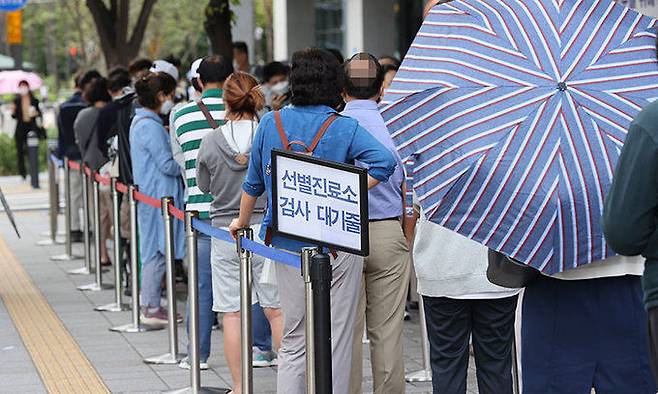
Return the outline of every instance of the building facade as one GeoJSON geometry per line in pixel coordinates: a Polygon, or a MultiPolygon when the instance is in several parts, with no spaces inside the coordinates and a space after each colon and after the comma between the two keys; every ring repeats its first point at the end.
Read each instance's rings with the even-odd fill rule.
{"type": "Polygon", "coordinates": [[[273,0],[274,52],[275,60],[289,60],[294,51],[311,46],[339,49],[347,57],[362,50],[378,55],[392,55],[400,57],[405,54],[422,21],[422,11],[425,0],[273,0]]]}

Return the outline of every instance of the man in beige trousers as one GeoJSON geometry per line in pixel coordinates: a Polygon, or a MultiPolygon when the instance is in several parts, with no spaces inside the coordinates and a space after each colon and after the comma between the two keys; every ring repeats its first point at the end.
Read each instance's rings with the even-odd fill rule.
{"type": "Polygon", "coordinates": [[[404,173],[402,163],[378,109],[377,102],[381,94],[384,75],[383,68],[372,55],[361,53],[351,58],[344,66],[345,81],[343,97],[347,103],[342,115],[354,118],[380,142],[392,152],[397,162],[397,168],[387,183],[381,183],[369,191],[370,255],[365,258],[353,340],[350,394],[362,394],[362,335],[365,323],[370,344],[374,393],[403,393],[405,389],[403,346],[403,330],[404,312],[410,272],[410,258],[408,241],[402,231],[404,173]]]}

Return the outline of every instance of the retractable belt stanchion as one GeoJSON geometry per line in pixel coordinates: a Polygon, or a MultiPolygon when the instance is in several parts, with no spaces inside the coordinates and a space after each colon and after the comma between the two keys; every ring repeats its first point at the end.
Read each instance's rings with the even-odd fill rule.
{"type": "Polygon", "coordinates": [[[69,274],[84,275],[92,274],[91,267],[91,255],[90,234],[89,203],[89,180],[84,169],[85,165],[81,162],[80,167],[80,171],[82,187],[83,211],[83,228],[84,256],[84,265],[82,268],[70,271],[69,274]]]}
{"type": "Polygon", "coordinates": [[[316,382],[315,367],[314,315],[313,296],[313,289],[311,279],[311,270],[312,256],[318,253],[320,249],[313,247],[307,247],[302,249],[301,254],[301,272],[304,282],[306,313],[305,331],[306,339],[306,393],[311,394],[315,393],[316,382]]]}
{"type": "Polygon", "coordinates": [[[50,226],[49,239],[41,240],[37,242],[37,245],[42,246],[47,246],[51,245],[64,244],[64,240],[57,238],[58,217],[59,211],[59,199],[57,187],[57,166],[53,161],[50,156],[53,150],[49,150],[49,157],[47,161],[48,179],[49,203],[49,212],[50,226]]]}
{"type": "Polygon", "coordinates": [[[185,228],[188,259],[188,270],[189,324],[189,345],[190,353],[188,357],[190,364],[190,386],[185,388],[168,391],[169,394],[189,393],[196,394],[209,394],[214,393],[223,394],[231,391],[229,389],[212,388],[206,387],[201,387],[200,377],[199,338],[199,316],[198,273],[197,238],[197,232],[192,226],[192,220],[198,216],[198,212],[185,212],[185,228]]]}
{"type": "Polygon", "coordinates": [[[311,256],[310,279],[312,284],[313,302],[313,323],[315,355],[315,394],[332,394],[332,361],[331,328],[330,292],[332,276],[330,257],[322,253],[318,253],[311,256]]]}
{"type": "Polygon", "coordinates": [[[94,233],[94,249],[95,271],[95,282],[87,285],[79,286],[77,290],[84,291],[98,291],[110,289],[114,287],[109,284],[104,284],[102,281],[102,269],[100,255],[100,245],[102,241],[100,231],[101,226],[100,223],[100,197],[99,184],[95,178],[94,173],[92,173],[91,178],[93,194],[94,233]]]}
{"type": "Polygon", "coordinates": [[[131,287],[131,297],[132,323],[111,328],[110,331],[119,332],[136,333],[162,329],[165,327],[159,326],[154,326],[141,324],[140,319],[140,300],[139,265],[138,244],[137,211],[137,202],[135,198],[136,186],[130,185],[128,188],[128,193],[130,232],[130,253],[131,287]]]}
{"type": "Polygon", "coordinates": [[[423,356],[423,369],[407,374],[405,378],[407,382],[432,382],[432,374],[430,362],[429,345],[426,322],[424,305],[422,295],[419,298],[419,310],[422,352],[423,356]]]}
{"type": "Polygon", "coordinates": [[[253,240],[253,230],[250,228],[239,229],[236,245],[240,261],[240,290],[241,312],[241,365],[242,393],[249,394],[253,394],[252,345],[253,340],[252,331],[252,282],[253,274],[251,261],[252,259],[252,252],[242,248],[242,238],[253,240]]]}
{"type": "Polygon", "coordinates": [[[115,302],[94,309],[98,311],[117,312],[129,310],[129,306],[123,302],[122,269],[121,270],[122,265],[120,262],[122,258],[122,252],[120,230],[120,212],[119,193],[116,187],[117,183],[117,179],[112,177],[111,182],[112,205],[113,227],[113,238],[114,248],[113,252],[114,256],[114,271],[115,281],[114,285],[115,291],[115,302]]]}
{"type": "Polygon", "coordinates": [[[161,201],[161,206],[164,224],[165,242],[166,279],[167,289],[168,315],[168,328],[169,352],[165,354],[144,359],[144,363],[155,364],[176,364],[182,359],[182,355],[178,353],[177,322],[176,302],[175,293],[174,252],[173,229],[173,222],[171,214],[169,212],[169,207],[173,202],[173,197],[164,197],[161,201]]]}
{"type": "Polygon", "coordinates": [[[82,257],[73,254],[72,248],[71,229],[72,214],[71,207],[71,196],[70,173],[69,159],[65,157],[64,160],[64,185],[65,207],[65,254],[51,256],[51,260],[56,261],[68,261],[80,259],[82,257]]]}

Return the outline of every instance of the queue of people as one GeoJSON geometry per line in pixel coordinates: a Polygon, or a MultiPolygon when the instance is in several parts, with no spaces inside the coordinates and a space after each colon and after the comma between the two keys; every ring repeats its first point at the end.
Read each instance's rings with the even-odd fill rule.
{"type": "MultiPolygon", "coordinates": [[[[522,290],[494,285],[487,278],[487,248],[429,221],[420,207],[405,211],[405,170],[377,106],[400,65],[398,59],[360,53],[343,62],[341,54],[315,48],[295,52],[289,65],[277,61],[262,67],[260,84],[242,43],[235,43],[235,63],[216,54],[196,60],[185,75],[190,91],[177,89],[181,73],[175,61],[138,59],[127,69],[113,69],[106,79],[93,70],[76,77],[76,93],[60,107],[58,156],[83,161],[94,170],[103,171],[153,197],[173,196],[175,206],[199,213],[200,220],[235,233],[250,226],[264,244],[295,253],[310,245],[280,236],[271,237],[272,207],[271,151],[278,148],[309,153],[318,158],[362,166],[368,171],[370,255],[364,258],[341,251],[332,256],[331,294],[333,383],[334,393],[363,393],[362,333],[368,334],[374,393],[404,393],[405,387],[403,324],[411,280],[421,295],[429,338],[434,393],[465,393],[470,353],[475,357],[479,393],[512,394],[514,351],[519,355],[524,393],[588,393],[594,386],[598,392],[655,393],[657,388],[646,343],[658,332],[654,308],[650,326],[643,306],[640,280],[643,264],[636,259],[617,257],[552,277],[543,277],[522,290]]],[[[255,257],[253,292],[255,327],[254,366],[278,366],[278,393],[305,393],[305,316],[303,280],[298,270],[255,257]]],[[[239,292],[239,261],[232,245],[199,234],[198,243],[201,369],[210,368],[211,334],[218,312],[221,316],[224,355],[231,374],[234,393],[241,393],[240,313],[239,292]]],[[[160,210],[138,204],[142,319],[145,324],[166,325],[168,313],[161,303],[164,262],[164,240],[160,210]]],[[[621,218],[606,212],[611,245],[626,253],[650,253],[651,222],[628,222],[641,214],[621,218]],[[631,238],[641,226],[644,232],[631,238]]],[[[631,200],[613,187],[613,198],[608,203],[609,212],[629,211],[639,200],[647,210],[655,208],[655,196],[631,200]]],[[[109,236],[111,225],[120,225],[123,245],[127,242],[127,205],[122,201],[121,224],[103,215],[103,240],[109,236]]],[[[634,170],[629,154],[622,155],[623,175],[638,186],[653,174],[634,170]]],[[[651,146],[643,133],[650,128],[651,115],[644,115],[634,134],[636,151],[651,146]]],[[[182,224],[174,225],[175,258],[182,260],[186,254],[182,224]]],[[[72,240],[81,240],[82,224],[73,205],[72,240]]],[[[80,204],[80,177],[71,177],[72,203],[80,204]]],[[[652,282],[644,280],[645,295],[651,303],[652,282]]],[[[111,261],[103,242],[101,260],[111,261]]],[[[190,369],[188,358],[178,366],[190,369]]],[[[106,208],[112,203],[103,197],[106,208]]]]}

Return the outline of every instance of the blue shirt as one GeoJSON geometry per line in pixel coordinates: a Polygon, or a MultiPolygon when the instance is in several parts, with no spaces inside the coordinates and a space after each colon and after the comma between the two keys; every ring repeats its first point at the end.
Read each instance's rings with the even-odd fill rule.
{"type": "MultiPolygon", "coordinates": [[[[130,147],[134,182],[142,193],[158,199],[169,196],[173,197],[175,206],[181,209],[183,205],[183,186],[179,167],[172,154],[169,135],[163,126],[162,119],[152,111],[142,108],[138,108],[130,126],[130,147]]],[[[139,202],[138,209],[140,258],[143,264],[153,259],[158,253],[165,255],[164,230],[161,210],[139,202]]],[[[174,245],[175,249],[174,258],[183,259],[185,252],[185,242],[184,227],[181,221],[173,219],[174,225],[174,245]]]]}
{"type": "Polygon", "coordinates": [[[387,182],[383,182],[369,190],[369,219],[385,219],[402,216],[403,207],[402,184],[404,180],[404,172],[402,163],[399,155],[383,119],[380,113],[376,102],[372,100],[354,100],[347,103],[342,115],[348,116],[357,120],[360,126],[364,128],[390,151],[396,161],[397,165],[395,171],[387,182]]]}
{"type": "MultiPolygon", "coordinates": [[[[368,174],[381,182],[386,182],[395,170],[396,161],[389,151],[353,119],[339,116],[328,129],[320,141],[313,154],[314,157],[351,164],[358,160],[368,166],[368,174]]],[[[272,224],[272,206],[271,149],[284,149],[274,121],[274,113],[270,112],[263,117],[254,138],[248,171],[242,189],[249,195],[256,197],[268,192],[268,208],[261,227],[260,238],[265,239],[266,228],[272,224]]],[[[288,106],[280,111],[283,126],[290,141],[296,140],[303,141],[308,147],[322,125],[334,110],[326,106],[288,106]]],[[[273,237],[272,245],[278,248],[293,251],[298,251],[307,246],[314,246],[283,237],[273,237]]],[[[293,146],[293,150],[301,150],[301,147],[293,146]]]]}

